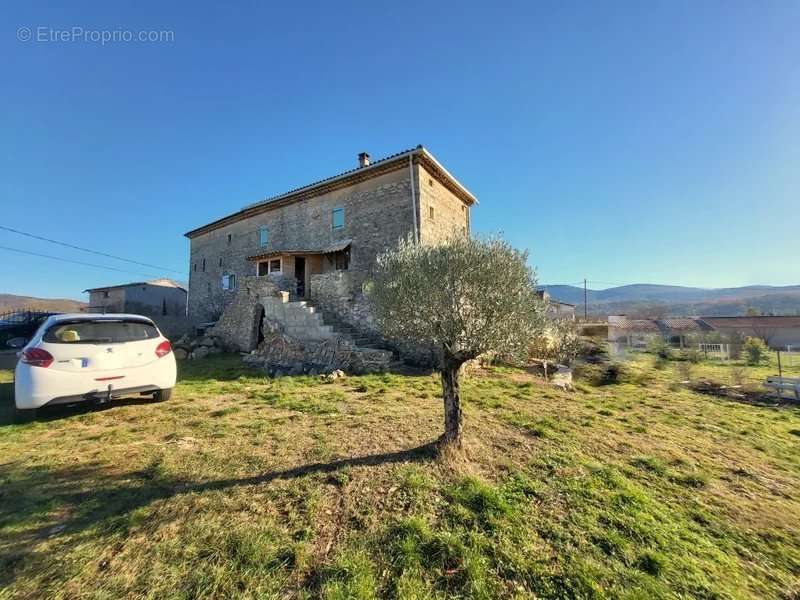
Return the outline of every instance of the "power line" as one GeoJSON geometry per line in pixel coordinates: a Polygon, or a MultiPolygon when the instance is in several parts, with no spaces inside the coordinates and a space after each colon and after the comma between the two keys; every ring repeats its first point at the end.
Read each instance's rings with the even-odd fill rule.
{"type": "Polygon", "coordinates": [[[139,272],[135,272],[117,268],[80,261],[44,254],[18,249],[0,245],[0,250],[4,250],[12,252],[45,258],[70,263],[97,268],[109,270],[113,271],[150,277],[154,277],[154,275],[139,272]]]}
{"type": "Polygon", "coordinates": [[[141,262],[113,255],[98,251],[85,248],[64,242],[59,241],[11,228],[6,226],[0,225],[0,229],[39,240],[90,253],[101,256],[156,269],[164,271],[169,271],[182,274],[185,272],[156,265],[141,262]]]}

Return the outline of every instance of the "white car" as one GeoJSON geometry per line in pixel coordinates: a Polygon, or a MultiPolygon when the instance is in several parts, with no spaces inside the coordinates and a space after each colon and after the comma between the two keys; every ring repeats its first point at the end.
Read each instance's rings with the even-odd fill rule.
{"type": "Polygon", "coordinates": [[[176,381],[176,363],[169,340],[162,335],[152,320],[142,316],[130,314],[57,314],[48,318],[22,350],[15,372],[15,405],[22,412],[48,406],[86,401],[101,402],[124,396],[150,394],[157,400],[168,400],[176,381]]]}

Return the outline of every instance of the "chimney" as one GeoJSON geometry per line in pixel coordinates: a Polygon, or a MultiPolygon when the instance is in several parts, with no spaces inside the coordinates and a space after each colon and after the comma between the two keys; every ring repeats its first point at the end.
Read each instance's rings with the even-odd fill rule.
{"type": "Polygon", "coordinates": [[[368,166],[369,166],[370,162],[370,158],[369,154],[365,152],[361,152],[358,156],[358,161],[360,169],[361,168],[368,166]]]}

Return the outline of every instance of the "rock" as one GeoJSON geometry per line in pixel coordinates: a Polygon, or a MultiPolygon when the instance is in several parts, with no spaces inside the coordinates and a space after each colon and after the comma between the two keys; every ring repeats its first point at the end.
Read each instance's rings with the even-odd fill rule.
{"type": "Polygon", "coordinates": [[[199,359],[206,358],[209,354],[209,348],[204,346],[199,346],[194,349],[191,355],[191,359],[199,359]]]}
{"type": "Polygon", "coordinates": [[[176,360],[183,360],[187,359],[189,355],[187,351],[183,348],[182,347],[178,347],[173,350],[173,352],[176,360]]]}
{"type": "MultiPolygon", "coordinates": [[[[222,353],[223,351],[220,347],[216,346],[211,346],[213,347],[207,347],[208,353],[209,354],[215,354],[222,353]]],[[[205,349],[205,346],[201,346],[204,347],[205,349]]]]}

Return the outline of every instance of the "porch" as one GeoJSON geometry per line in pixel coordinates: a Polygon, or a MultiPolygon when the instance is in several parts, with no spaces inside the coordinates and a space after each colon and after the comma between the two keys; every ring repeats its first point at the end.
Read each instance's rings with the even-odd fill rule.
{"type": "Polygon", "coordinates": [[[282,280],[290,293],[300,298],[307,297],[313,275],[323,274],[336,271],[348,271],[350,260],[350,247],[352,240],[347,239],[339,241],[317,249],[276,249],[246,258],[254,264],[254,274],[259,277],[269,277],[273,279],[282,280]]]}

